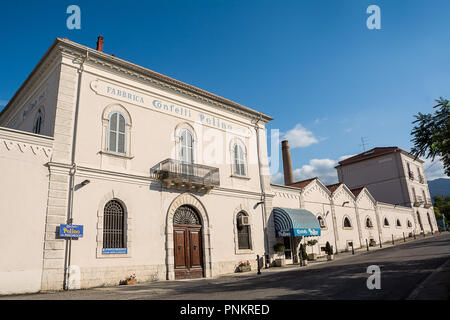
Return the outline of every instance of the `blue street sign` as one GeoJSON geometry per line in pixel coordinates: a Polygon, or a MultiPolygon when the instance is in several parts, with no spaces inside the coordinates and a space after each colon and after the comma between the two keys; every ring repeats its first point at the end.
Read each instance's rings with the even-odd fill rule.
{"type": "Polygon", "coordinates": [[[60,227],[59,236],[62,237],[75,238],[79,238],[83,237],[83,225],[75,225],[61,224],[60,227]]]}

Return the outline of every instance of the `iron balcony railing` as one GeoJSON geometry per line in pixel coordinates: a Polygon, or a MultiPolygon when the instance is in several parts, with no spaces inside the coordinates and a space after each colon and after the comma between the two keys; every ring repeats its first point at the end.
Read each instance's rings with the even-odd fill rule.
{"type": "Polygon", "coordinates": [[[198,186],[202,186],[211,188],[220,185],[219,168],[212,167],[204,165],[189,163],[173,159],[167,159],[161,162],[160,162],[156,171],[160,180],[172,182],[176,184],[183,184],[198,186]]]}
{"type": "Polygon", "coordinates": [[[426,198],[424,205],[425,208],[430,208],[432,206],[432,202],[430,198],[426,198]]]}
{"type": "Polygon", "coordinates": [[[419,206],[424,202],[421,196],[417,196],[415,197],[414,206],[418,207],[419,206]]]}
{"type": "Polygon", "coordinates": [[[408,172],[409,178],[410,180],[414,180],[414,173],[411,171],[408,172]]]}

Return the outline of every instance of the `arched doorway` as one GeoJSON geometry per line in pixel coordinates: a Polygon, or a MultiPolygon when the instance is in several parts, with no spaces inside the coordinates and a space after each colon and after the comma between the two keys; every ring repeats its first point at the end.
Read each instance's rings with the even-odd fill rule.
{"type": "Polygon", "coordinates": [[[202,221],[197,211],[194,207],[187,205],[182,205],[176,209],[173,218],[174,261],[174,265],[175,279],[185,279],[200,278],[204,276],[203,263],[202,221]]]}

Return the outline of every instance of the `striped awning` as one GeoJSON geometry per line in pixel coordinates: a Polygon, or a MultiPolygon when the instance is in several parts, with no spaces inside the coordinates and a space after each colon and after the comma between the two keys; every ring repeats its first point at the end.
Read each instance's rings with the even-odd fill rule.
{"type": "Polygon", "coordinates": [[[277,239],[278,238],[294,236],[321,236],[321,230],[319,222],[312,212],[304,209],[292,209],[286,208],[274,207],[272,212],[274,217],[275,231],[277,239]]]}

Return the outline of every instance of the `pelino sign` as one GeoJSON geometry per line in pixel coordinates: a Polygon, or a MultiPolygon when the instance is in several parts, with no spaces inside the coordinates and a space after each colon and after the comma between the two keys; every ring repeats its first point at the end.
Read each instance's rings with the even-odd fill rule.
{"type": "Polygon", "coordinates": [[[60,226],[59,235],[60,237],[71,238],[79,238],[83,237],[83,226],[81,225],[75,225],[61,224],[60,226]]]}

